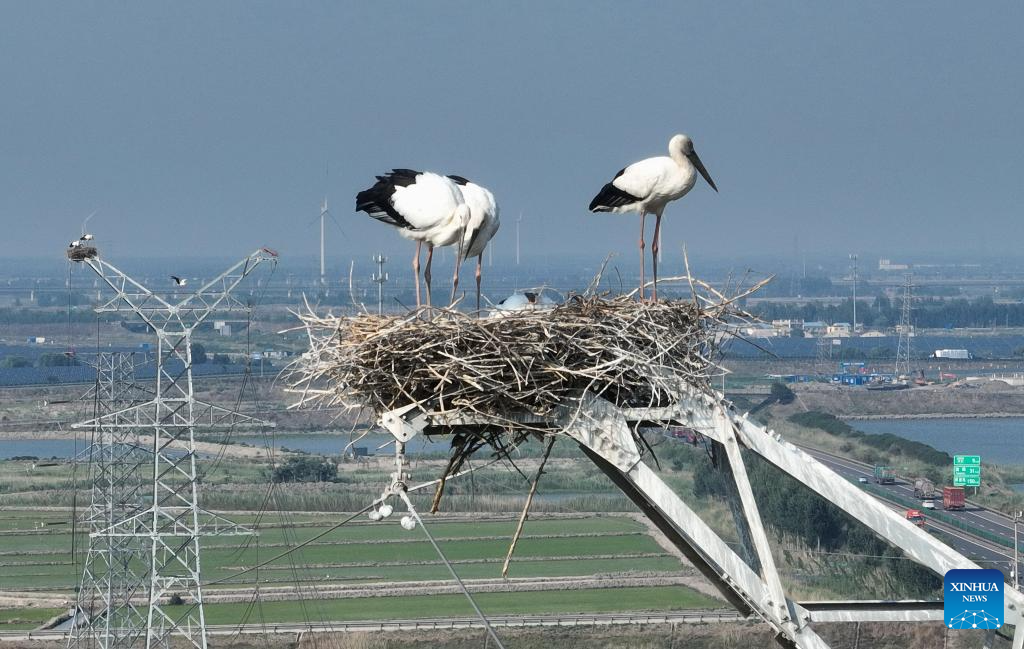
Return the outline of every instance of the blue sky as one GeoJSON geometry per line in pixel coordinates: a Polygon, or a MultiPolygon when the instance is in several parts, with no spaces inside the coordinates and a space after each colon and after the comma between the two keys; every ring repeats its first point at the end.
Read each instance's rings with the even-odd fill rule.
{"type": "Polygon", "coordinates": [[[511,255],[516,215],[523,213],[523,247],[543,254],[635,254],[636,217],[587,213],[587,202],[620,166],[645,156],[662,155],[672,133],[687,132],[722,192],[715,194],[703,183],[666,213],[665,250],[689,249],[722,256],[792,251],[796,235],[803,250],[874,251],[890,256],[923,251],[1015,252],[1021,239],[1024,159],[1023,4],[1016,3],[623,2],[4,3],[0,9],[0,216],[7,256],[58,256],[85,216],[98,209],[90,225],[108,254],[242,254],[261,244],[278,248],[287,259],[316,253],[318,204],[325,192],[344,232],[330,230],[330,253],[338,258],[363,257],[373,252],[412,253],[408,243],[352,208],[354,194],[391,166],[404,166],[462,174],[493,188],[504,211],[496,256],[511,255]]]}

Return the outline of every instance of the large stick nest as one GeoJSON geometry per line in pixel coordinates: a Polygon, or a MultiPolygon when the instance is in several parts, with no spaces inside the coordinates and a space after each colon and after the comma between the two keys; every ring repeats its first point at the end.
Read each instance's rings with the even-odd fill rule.
{"type": "Polygon", "coordinates": [[[549,416],[553,410],[588,391],[625,408],[664,405],[675,401],[682,383],[704,390],[719,371],[715,362],[720,342],[738,318],[746,317],[724,295],[706,292],[687,301],[639,302],[630,297],[574,296],[563,304],[547,310],[526,310],[500,316],[483,318],[449,309],[424,308],[402,315],[317,316],[311,309],[299,316],[309,337],[310,350],[289,369],[290,388],[301,395],[298,406],[369,408],[378,414],[414,403],[425,411],[456,411],[461,415],[482,417],[491,423],[514,427],[509,415],[549,416]]]}

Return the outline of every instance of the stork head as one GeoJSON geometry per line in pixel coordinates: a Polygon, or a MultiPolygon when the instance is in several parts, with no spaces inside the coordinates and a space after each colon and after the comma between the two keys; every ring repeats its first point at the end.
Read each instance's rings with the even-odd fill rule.
{"type": "Polygon", "coordinates": [[[672,137],[669,144],[669,151],[671,156],[682,165],[682,158],[686,158],[717,193],[717,187],[697,154],[695,150],[691,139],[686,134],[677,134],[672,137]]]}
{"type": "Polygon", "coordinates": [[[670,139],[669,148],[670,153],[678,152],[685,156],[692,154],[694,150],[692,140],[686,134],[676,134],[670,139]]]}

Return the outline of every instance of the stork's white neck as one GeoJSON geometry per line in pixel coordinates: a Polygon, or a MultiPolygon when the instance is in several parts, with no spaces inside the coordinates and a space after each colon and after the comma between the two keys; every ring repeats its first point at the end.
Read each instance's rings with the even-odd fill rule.
{"type": "Polygon", "coordinates": [[[669,146],[669,152],[670,156],[674,162],[682,168],[686,169],[692,166],[691,162],[689,160],[678,147],[669,146]]]}

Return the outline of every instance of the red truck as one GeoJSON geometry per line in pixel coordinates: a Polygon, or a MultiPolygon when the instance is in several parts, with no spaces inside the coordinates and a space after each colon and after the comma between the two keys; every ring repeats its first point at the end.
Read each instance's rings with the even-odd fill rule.
{"type": "Polygon", "coordinates": [[[906,512],[906,519],[911,522],[920,527],[924,527],[925,523],[925,518],[923,514],[920,510],[914,509],[907,509],[906,512]]]}
{"type": "Polygon", "coordinates": [[[965,493],[963,487],[951,487],[947,486],[943,488],[943,508],[947,510],[965,510],[965,493]]]}

